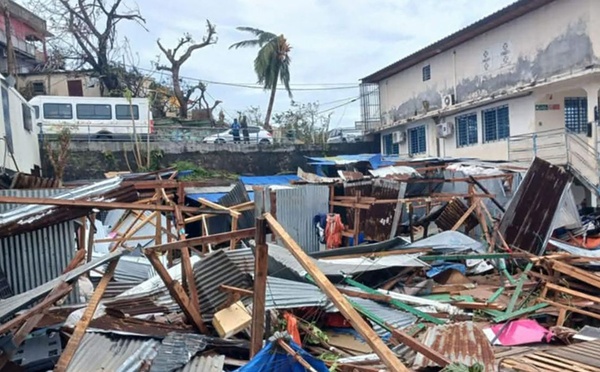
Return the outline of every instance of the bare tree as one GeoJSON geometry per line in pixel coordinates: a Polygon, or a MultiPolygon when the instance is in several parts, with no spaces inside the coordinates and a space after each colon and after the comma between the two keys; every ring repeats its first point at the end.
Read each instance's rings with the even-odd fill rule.
{"type": "Polygon", "coordinates": [[[182,66],[191,56],[194,51],[216,43],[217,41],[215,26],[207,20],[207,30],[206,35],[202,38],[202,42],[196,43],[190,34],[186,34],[181,38],[173,49],[166,49],[158,39],[157,42],[158,46],[169,62],[171,66],[161,65],[156,66],[158,70],[168,71],[172,74],[173,91],[179,105],[179,115],[181,119],[186,119],[189,107],[189,99],[193,93],[199,86],[197,85],[190,87],[184,91],[182,87],[180,72],[182,66]],[[186,47],[185,51],[178,57],[178,52],[184,47],[186,47]],[[190,88],[194,88],[190,92],[190,88]]]}
{"type": "Polygon", "coordinates": [[[138,9],[122,4],[122,0],[29,0],[30,5],[39,13],[47,17],[51,29],[57,34],[54,40],[60,43],[64,55],[78,63],[79,67],[86,65],[91,67],[102,83],[103,88],[109,92],[122,90],[118,75],[114,70],[115,54],[120,52],[117,43],[117,25],[122,21],[133,21],[143,26],[145,22],[138,9]]]}

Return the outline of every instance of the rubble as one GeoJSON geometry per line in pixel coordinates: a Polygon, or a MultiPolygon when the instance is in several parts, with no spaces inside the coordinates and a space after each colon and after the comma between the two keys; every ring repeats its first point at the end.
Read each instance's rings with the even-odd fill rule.
{"type": "Polygon", "coordinates": [[[218,189],[179,179],[172,169],[143,175],[116,175],[108,180],[67,189],[46,189],[42,197],[23,192],[0,195],[0,232],[5,232],[2,249],[34,250],[38,242],[36,232],[62,225],[70,236],[54,242],[74,241],[65,247],[46,246],[45,250],[68,251],[69,262],[62,263],[50,280],[24,287],[17,282],[26,275],[35,276],[35,272],[16,274],[22,263],[5,258],[0,267],[7,279],[0,304],[0,370],[20,366],[26,370],[255,371],[275,362],[278,370],[396,371],[453,369],[470,367],[485,371],[573,370],[592,371],[600,369],[597,352],[600,276],[596,271],[600,257],[594,240],[598,234],[593,213],[575,214],[570,175],[536,158],[528,171],[486,163],[387,163],[373,156],[312,159],[320,167],[335,166],[341,178],[300,171],[284,185],[268,185],[269,179],[279,183],[283,177],[246,178],[218,189]],[[327,230],[313,224],[319,215],[336,215],[343,225],[342,248],[327,248],[320,241],[327,230]],[[539,194],[538,186],[552,178],[557,186],[547,194],[539,194]],[[29,238],[16,246],[20,236],[29,238]]]}

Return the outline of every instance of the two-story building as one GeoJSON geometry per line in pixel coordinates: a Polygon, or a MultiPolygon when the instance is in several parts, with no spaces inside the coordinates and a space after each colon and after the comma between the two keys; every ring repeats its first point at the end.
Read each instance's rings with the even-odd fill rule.
{"type": "MultiPolygon", "coordinates": [[[[361,91],[363,122],[368,132],[381,140],[382,154],[416,157],[469,157],[492,160],[516,160],[518,145],[524,158],[531,157],[537,144],[553,134],[577,133],[578,146],[584,148],[587,144],[595,152],[597,141],[597,125],[587,124],[597,121],[598,94],[600,87],[600,0],[521,0],[362,79],[361,91]]],[[[597,166],[591,176],[593,185],[597,185],[597,166]]],[[[547,139],[546,146],[551,148],[551,140],[547,139]]]]}

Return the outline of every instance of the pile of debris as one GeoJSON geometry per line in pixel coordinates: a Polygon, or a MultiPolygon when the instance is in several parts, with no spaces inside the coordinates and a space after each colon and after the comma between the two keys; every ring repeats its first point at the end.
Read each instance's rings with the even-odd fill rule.
{"type": "MultiPolygon", "coordinates": [[[[572,175],[537,158],[528,168],[473,162],[356,165],[365,159],[358,157],[355,163],[344,162],[338,174],[310,174],[300,170],[297,176],[243,177],[233,185],[183,181],[173,169],[139,175],[123,175],[68,189],[0,190],[0,336],[0,370],[54,371],[381,371],[436,370],[455,371],[599,371],[600,314],[598,291],[600,287],[597,217],[594,210],[578,210],[571,188],[572,175]]],[[[314,160],[321,165],[340,165],[331,160],[314,160]]]]}

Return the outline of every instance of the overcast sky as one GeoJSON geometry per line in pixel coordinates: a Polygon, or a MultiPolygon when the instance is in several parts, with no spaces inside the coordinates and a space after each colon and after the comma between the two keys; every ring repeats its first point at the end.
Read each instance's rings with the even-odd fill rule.
{"type": "MultiPolygon", "coordinates": [[[[360,117],[359,102],[343,105],[359,95],[358,84],[360,79],[482,18],[510,4],[513,0],[329,0],[233,0],[209,1],[187,0],[138,0],[139,9],[147,22],[148,32],[131,23],[120,24],[120,37],[128,36],[133,50],[138,52],[142,67],[149,67],[159,53],[155,39],[160,38],[164,46],[173,45],[184,32],[189,32],[197,39],[201,39],[205,31],[205,19],[209,20],[216,25],[219,39],[215,45],[196,51],[183,68],[182,76],[216,82],[254,84],[257,80],[253,70],[253,61],[257,49],[228,50],[231,44],[252,36],[236,30],[236,26],[250,26],[286,36],[291,46],[291,82],[293,88],[305,89],[343,87],[350,89],[322,90],[295,90],[293,99],[299,102],[320,101],[322,111],[342,105],[334,110],[331,126],[351,127],[360,117]]],[[[210,84],[208,90],[211,96],[224,102],[223,107],[228,120],[239,110],[243,110],[249,106],[260,106],[265,111],[269,94],[261,90],[210,84]]],[[[288,109],[290,101],[283,91],[277,95],[275,111],[288,109]]]]}

